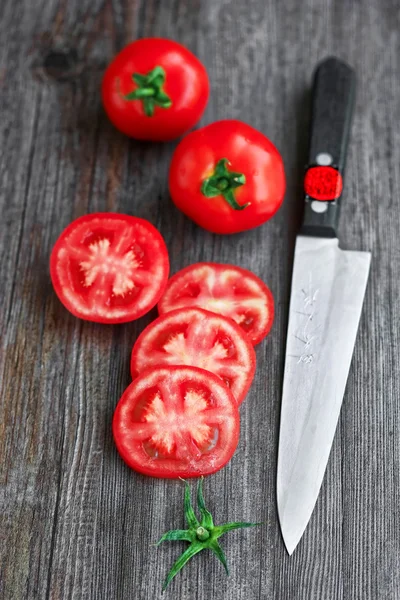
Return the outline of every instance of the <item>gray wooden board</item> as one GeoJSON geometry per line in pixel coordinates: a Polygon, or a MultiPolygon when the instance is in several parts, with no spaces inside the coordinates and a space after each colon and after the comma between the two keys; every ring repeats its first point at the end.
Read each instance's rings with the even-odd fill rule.
{"type": "Polygon", "coordinates": [[[276,298],[276,318],[272,334],[257,348],[257,379],[241,410],[242,428],[239,448],[229,466],[206,480],[205,493],[217,521],[242,520],[266,521],[262,528],[232,532],[223,541],[232,574],[227,579],[219,562],[206,554],[196,557],[169,587],[166,599],[391,600],[400,599],[400,426],[400,360],[399,356],[400,254],[399,166],[400,162],[400,57],[399,6],[396,0],[349,1],[168,0],[0,0],[0,173],[1,215],[0,259],[1,379],[1,600],[160,599],[161,580],[185,544],[150,545],[168,528],[183,526],[181,482],[149,479],[131,472],[118,457],[109,428],[117,400],[129,382],[129,353],[136,336],[154,316],[154,312],[134,323],[112,327],[78,321],[63,308],[52,291],[48,271],[49,251],[62,229],[74,218],[92,211],[120,211],[146,218],[159,228],[168,243],[173,272],[194,261],[205,260],[234,263],[253,270],[269,284],[276,298]],[[373,251],[372,270],[341,417],[321,493],[307,531],[293,557],[287,557],[277,521],[275,482],[281,387],[293,244],[301,212],[301,178],[306,155],[310,76],[317,61],[331,53],[348,60],[358,71],[358,95],[347,169],[347,190],[341,221],[342,246],[373,251]],[[229,237],[212,235],[195,226],[173,207],[167,191],[168,164],[175,144],[142,144],[123,137],[108,122],[100,106],[99,85],[104,67],[117,50],[133,38],[158,35],[181,40],[203,60],[210,73],[212,92],[202,125],[226,116],[244,120],[268,134],[284,155],[288,184],[284,206],[268,224],[251,232],[229,237]]]}

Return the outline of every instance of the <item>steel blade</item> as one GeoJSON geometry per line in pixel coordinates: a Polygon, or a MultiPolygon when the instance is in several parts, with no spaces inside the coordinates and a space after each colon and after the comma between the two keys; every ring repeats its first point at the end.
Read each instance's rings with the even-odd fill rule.
{"type": "Polygon", "coordinates": [[[344,251],[339,249],[337,238],[332,239],[297,236],[292,282],[283,389],[278,459],[277,488],[278,511],[281,528],[287,550],[291,554],[299,542],[313,511],[323,479],[336,428],[349,370],[365,293],[371,256],[369,252],[344,251]]]}

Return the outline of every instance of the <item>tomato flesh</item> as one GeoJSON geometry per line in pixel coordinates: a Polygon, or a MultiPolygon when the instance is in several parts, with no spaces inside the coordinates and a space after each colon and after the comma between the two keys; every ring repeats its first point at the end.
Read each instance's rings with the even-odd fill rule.
{"type": "Polygon", "coordinates": [[[134,346],[131,358],[131,371],[133,379],[148,367],[171,365],[189,365],[201,368],[218,375],[231,390],[238,403],[242,402],[253,380],[255,369],[255,352],[243,330],[230,319],[198,308],[186,308],[176,310],[160,316],[141,333],[134,346]]]}
{"type": "Polygon", "coordinates": [[[274,311],[274,303],[272,294],[264,282],[250,271],[231,265],[212,263],[196,263],[183,269],[170,278],[164,293],[158,304],[158,308],[160,315],[179,308],[198,306],[209,311],[221,314],[234,320],[247,335],[253,345],[258,344],[269,332],[272,326],[274,311]]]}
{"type": "Polygon", "coordinates": [[[53,249],[50,261],[50,272],[54,288],[59,299],[72,314],[86,320],[104,323],[119,323],[134,320],[149,311],[158,301],[166,285],[169,269],[168,253],[163,239],[158,231],[147,221],[131,216],[113,213],[93,213],[76,219],[62,232],[53,249]]]}
{"type": "Polygon", "coordinates": [[[146,475],[169,478],[186,477],[196,477],[216,472],[228,462],[236,449],[239,437],[239,416],[236,402],[231,392],[216,375],[194,367],[178,366],[149,368],[136,378],[123,394],[115,410],[113,421],[113,434],[118,451],[126,463],[133,469],[146,475]]]}

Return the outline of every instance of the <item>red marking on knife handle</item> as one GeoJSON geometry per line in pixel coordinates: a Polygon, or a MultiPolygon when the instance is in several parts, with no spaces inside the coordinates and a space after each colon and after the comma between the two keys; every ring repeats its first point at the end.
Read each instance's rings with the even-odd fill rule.
{"type": "Polygon", "coordinates": [[[312,166],[307,169],[304,180],[304,189],[307,196],[315,200],[322,201],[333,201],[340,197],[343,189],[343,180],[342,176],[338,170],[331,166],[312,166]]]}

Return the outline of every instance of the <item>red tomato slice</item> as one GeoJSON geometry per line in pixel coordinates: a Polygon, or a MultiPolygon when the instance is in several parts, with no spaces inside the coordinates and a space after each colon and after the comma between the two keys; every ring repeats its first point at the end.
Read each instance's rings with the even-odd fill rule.
{"type": "Polygon", "coordinates": [[[161,235],[154,226],[145,220],[131,216],[113,213],[93,213],[76,219],[62,232],[53,249],[50,261],[50,274],[55,291],[60,300],[71,313],[82,319],[103,323],[120,323],[134,320],[148,312],[158,301],[165,287],[169,271],[169,263],[167,249],[161,235]]]}
{"type": "Polygon", "coordinates": [[[145,371],[126,389],[115,410],[113,421],[113,434],[118,451],[126,463],[135,470],[147,475],[166,478],[193,477],[214,473],[223,467],[231,458],[237,446],[239,435],[239,415],[236,402],[230,390],[213,374],[197,368],[184,366],[154,367],[145,371]]]}
{"type": "Polygon", "coordinates": [[[250,271],[231,265],[212,263],[196,263],[181,270],[170,279],[158,306],[159,313],[163,314],[175,309],[193,306],[197,306],[212,312],[222,314],[236,321],[248,336],[253,345],[258,344],[269,332],[272,326],[274,311],[274,303],[272,294],[264,282],[250,271]]]}
{"type": "Polygon", "coordinates": [[[231,390],[238,403],[242,402],[253,380],[255,369],[255,352],[243,330],[231,320],[217,314],[197,308],[187,308],[173,311],[161,316],[149,325],[138,338],[133,348],[131,360],[131,371],[133,379],[148,367],[172,365],[186,365],[198,367],[218,375],[231,390]]]}

